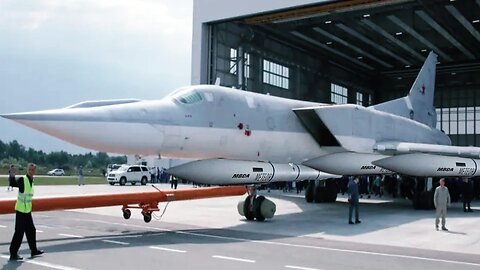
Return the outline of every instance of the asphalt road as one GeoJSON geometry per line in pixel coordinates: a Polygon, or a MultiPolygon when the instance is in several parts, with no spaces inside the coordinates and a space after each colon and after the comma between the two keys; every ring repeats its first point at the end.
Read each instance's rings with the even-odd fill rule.
{"type": "MultiPolygon", "coordinates": [[[[1,269],[177,269],[296,269],[302,270],[359,269],[443,269],[480,269],[480,257],[469,254],[367,244],[361,244],[345,241],[335,241],[314,237],[293,237],[288,235],[248,232],[225,228],[217,229],[197,227],[191,225],[153,221],[147,225],[138,219],[125,220],[120,217],[70,211],[35,213],[34,218],[37,229],[38,246],[46,251],[44,256],[32,259],[28,258],[21,262],[8,262],[8,247],[13,231],[14,215],[0,216],[0,261],[1,269]]],[[[29,254],[28,245],[24,243],[20,252],[25,258],[29,254]]],[[[257,223],[257,226],[268,226],[268,223],[257,223]]]]}

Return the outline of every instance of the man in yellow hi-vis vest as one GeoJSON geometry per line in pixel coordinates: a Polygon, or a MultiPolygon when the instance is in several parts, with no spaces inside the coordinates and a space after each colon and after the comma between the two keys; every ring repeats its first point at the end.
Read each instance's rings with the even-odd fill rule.
{"type": "Polygon", "coordinates": [[[17,200],[15,206],[16,215],[15,226],[15,231],[10,246],[10,260],[22,260],[23,258],[18,255],[18,251],[23,240],[23,235],[26,234],[27,239],[31,252],[31,256],[34,257],[45,253],[41,250],[37,249],[36,242],[36,229],[34,225],[31,213],[32,209],[32,199],[34,191],[34,177],[36,170],[36,165],[30,162],[27,167],[27,173],[24,177],[20,177],[17,181],[16,186],[19,188],[17,200]]]}

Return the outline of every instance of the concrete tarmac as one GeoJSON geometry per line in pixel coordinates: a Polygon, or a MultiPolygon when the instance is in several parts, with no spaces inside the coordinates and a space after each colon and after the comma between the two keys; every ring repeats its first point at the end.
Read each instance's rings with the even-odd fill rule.
{"type": "MultiPolygon", "coordinates": [[[[4,269],[154,269],[162,268],[179,269],[301,269],[398,269],[480,269],[480,231],[477,227],[480,222],[480,209],[478,201],[473,203],[475,213],[463,213],[460,203],[456,203],[448,210],[447,223],[450,232],[436,231],[434,227],[434,211],[414,211],[409,201],[369,199],[362,200],[360,207],[361,225],[347,225],[348,206],[343,196],[334,204],[307,204],[301,195],[272,191],[271,193],[261,192],[277,204],[277,213],[274,219],[263,222],[248,222],[236,212],[236,205],[241,197],[231,197],[178,202],[160,205],[162,210],[167,207],[162,217],[158,212],[150,224],[144,223],[140,212],[133,210],[131,220],[123,220],[120,206],[66,211],[38,212],[33,214],[37,230],[38,246],[46,251],[44,256],[31,259],[26,241],[22,245],[20,254],[27,258],[21,262],[8,262],[8,248],[13,233],[14,215],[0,215],[0,266],[4,269]]],[[[132,192],[152,190],[152,186],[112,186],[92,185],[88,186],[36,186],[36,196],[49,196],[73,194],[132,192]]],[[[0,198],[15,198],[16,192],[0,191],[0,198]]],[[[170,187],[165,185],[159,185],[163,190],[170,187]]]]}

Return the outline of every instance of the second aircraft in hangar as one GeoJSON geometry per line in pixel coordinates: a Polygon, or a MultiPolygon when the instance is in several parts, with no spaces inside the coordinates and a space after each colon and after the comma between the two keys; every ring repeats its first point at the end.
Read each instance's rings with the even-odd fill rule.
{"type": "MultiPolygon", "coordinates": [[[[164,157],[197,159],[192,162],[169,169],[169,173],[181,178],[209,184],[228,185],[256,185],[279,181],[319,180],[346,175],[378,174],[395,172],[416,176],[480,176],[477,166],[480,162],[480,148],[451,146],[449,137],[436,128],[436,115],[433,103],[437,56],[432,51],[427,58],[407,96],[370,107],[349,104],[332,105],[288,99],[212,85],[200,85],[181,88],[160,100],[139,100],[95,101],[85,102],[61,109],[9,114],[2,116],[66,141],[84,147],[100,151],[128,154],[155,155],[164,157]]],[[[273,216],[275,205],[261,196],[257,197],[253,189],[238,210],[248,218],[262,220],[273,216]]],[[[336,199],[336,190],[324,189],[325,195],[336,199]]]]}

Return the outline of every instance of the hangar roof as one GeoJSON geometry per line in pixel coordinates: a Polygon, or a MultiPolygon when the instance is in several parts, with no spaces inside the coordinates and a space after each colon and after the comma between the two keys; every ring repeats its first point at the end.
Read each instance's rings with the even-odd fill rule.
{"type": "Polygon", "coordinates": [[[318,54],[342,65],[372,75],[382,75],[390,77],[414,77],[431,49],[438,54],[437,74],[464,75],[480,74],[480,0],[386,0],[382,1],[366,0],[350,0],[348,1],[335,1],[287,9],[243,18],[241,22],[263,31],[282,40],[318,54]]]}

